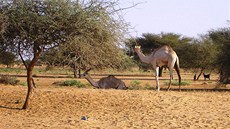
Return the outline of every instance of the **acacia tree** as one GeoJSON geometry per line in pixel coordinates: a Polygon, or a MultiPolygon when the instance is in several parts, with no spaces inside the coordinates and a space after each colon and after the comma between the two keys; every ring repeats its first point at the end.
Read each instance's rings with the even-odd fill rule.
{"type": "Polygon", "coordinates": [[[44,54],[41,61],[51,66],[56,65],[63,66],[63,65],[67,66],[67,65],[72,67],[74,72],[74,77],[76,77],[77,71],[78,70],[79,75],[81,69],[92,68],[100,69],[107,68],[123,69],[125,66],[125,62],[127,59],[125,60],[125,55],[124,53],[117,45],[110,41],[109,42],[103,41],[105,42],[99,41],[88,41],[84,38],[75,37],[75,38],[71,40],[66,44],[61,45],[58,49],[54,49],[44,54]]]}
{"type": "Polygon", "coordinates": [[[229,84],[230,82],[230,50],[229,52],[230,46],[230,27],[224,27],[226,28],[222,28],[215,30],[213,30],[209,32],[209,38],[217,45],[219,50],[220,50],[217,56],[217,58],[216,65],[218,69],[220,74],[220,78],[219,78],[221,83],[225,84],[229,84]]]}
{"type": "Polygon", "coordinates": [[[180,59],[180,66],[184,68],[191,69],[189,68],[200,70],[199,74],[193,79],[197,81],[204,71],[205,70],[210,70],[214,68],[214,62],[216,61],[217,55],[218,52],[216,47],[208,38],[204,36],[199,40],[195,40],[188,44],[185,44],[177,47],[178,51],[177,54],[179,55],[180,59]]]}
{"type": "MultiPolygon", "coordinates": [[[[113,7],[119,1],[113,1],[109,2],[105,0],[91,0],[87,1],[81,0],[76,1],[56,0],[5,0],[0,3],[0,14],[1,36],[1,44],[5,44],[6,48],[15,52],[17,52],[26,68],[27,72],[27,81],[28,89],[26,99],[24,104],[22,108],[25,109],[28,107],[30,95],[32,91],[33,78],[32,77],[33,69],[41,54],[46,51],[50,49],[60,49],[59,46],[61,45],[65,46],[69,44],[70,40],[81,37],[86,40],[91,42],[99,40],[99,41],[95,43],[103,43],[104,38],[99,36],[101,35],[108,34],[113,37],[112,41],[108,40],[107,42],[117,41],[120,37],[120,33],[122,29],[121,24],[116,21],[116,19],[111,18],[113,12],[118,11],[113,7]],[[27,64],[25,60],[29,60],[31,61],[27,64]],[[112,27],[114,24],[119,28],[112,27]],[[101,22],[106,21],[108,22],[101,22]]],[[[111,46],[107,45],[108,49],[111,46]]],[[[86,44],[89,42],[83,42],[86,44]]]]}
{"type": "MultiPolygon", "coordinates": [[[[111,5],[105,7],[105,10],[98,10],[102,3],[95,4],[96,8],[85,11],[89,12],[94,11],[93,16],[90,12],[90,17],[95,20],[87,21],[90,23],[87,27],[91,31],[87,35],[83,35],[71,38],[67,44],[62,44],[57,50],[56,48],[48,52],[43,55],[43,61],[47,63],[54,65],[68,65],[73,67],[74,73],[74,77],[76,77],[76,70],[78,69],[80,75],[80,70],[88,67],[100,69],[105,68],[111,68],[122,69],[127,68],[128,65],[132,64],[131,59],[127,58],[127,57],[124,53],[119,46],[121,41],[123,40],[124,33],[128,25],[121,19],[116,20],[112,15],[117,14],[121,18],[117,11],[119,11],[127,8],[121,8],[117,9],[113,8],[111,11],[110,7],[115,7],[118,1],[116,1],[111,5]]],[[[134,6],[127,7],[130,8],[137,5],[132,5],[134,6]]]]}

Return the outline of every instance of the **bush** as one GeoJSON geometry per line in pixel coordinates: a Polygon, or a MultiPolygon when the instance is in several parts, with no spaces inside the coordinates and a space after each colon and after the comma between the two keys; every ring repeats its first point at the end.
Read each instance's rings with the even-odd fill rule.
{"type": "Polygon", "coordinates": [[[138,86],[142,83],[141,82],[137,80],[133,80],[132,82],[131,80],[131,86],[135,86],[133,87],[138,86]]]}
{"type": "Polygon", "coordinates": [[[134,80],[130,82],[130,86],[129,89],[132,90],[154,90],[155,88],[148,83],[147,83],[143,86],[139,85],[141,84],[141,82],[137,80],[134,80]]]}
{"type": "Polygon", "coordinates": [[[141,82],[137,80],[134,80],[130,82],[130,86],[129,89],[134,90],[138,90],[142,87],[140,87],[141,82]]]}
{"type": "MultiPolygon", "coordinates": [[[[186,81],[181,81],[181,86],[190,85],[191,83],[192,82],[186,81]]],[[[179,86],[179,84],[178,80],[172,80],[172,81],[171,85],[174,86],[179,86]]],[[[164,84],[167,85],[169,84],[169,81],[165,81],[164,84]]]]}
{"type": "Polygon", "coordinates": [[[144,89],[149,90],[155,90],[155,88],[151,85],[148,83],[146,83],[144,89]]]}
{"type": "Polygon", "coordinates": [[[60,86],[77,86],[79,88],[83,88],[86,86],[84,84],[77,80],[67,80],[63,82],[60,81],[52,83],[60,86]]]}
{"type": "Polygon", "coordinates": [[[19,85],[23,86],[27,86],[27,83],[25,82],[20,82],[19,85]]]}
{"type": "Polygon", "coordinates": [[[16,77],[11,77],[8,75],[1,75],[0,78],[0,83],[6,84],[15,85],[19,83],[19,80],[16,79],[16,77]]]}

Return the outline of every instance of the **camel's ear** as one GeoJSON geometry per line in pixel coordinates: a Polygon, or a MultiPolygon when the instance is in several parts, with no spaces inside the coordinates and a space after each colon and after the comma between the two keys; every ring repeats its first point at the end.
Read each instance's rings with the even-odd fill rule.
{"type": "Polygon", "coordinates": [[[135,48],[139,48],[140,50],[141,46],[135,46],[135,48]]]}

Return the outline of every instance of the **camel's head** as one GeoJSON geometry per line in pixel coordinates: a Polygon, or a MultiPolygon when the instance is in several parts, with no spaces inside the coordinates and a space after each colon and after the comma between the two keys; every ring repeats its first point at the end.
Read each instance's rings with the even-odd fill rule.
{"type": "Polygon", "coordinates": [[[87,69],[82,75],[81,73],[81,77],[85,77],[89,74],[87,73],[92,69],[91,68],[87,69]]]}
{"type": "Polygon", "coordinates": [[[135,46],[135,51],[137,51],[135,52],[140,51],[141,46],[135,46]]]}

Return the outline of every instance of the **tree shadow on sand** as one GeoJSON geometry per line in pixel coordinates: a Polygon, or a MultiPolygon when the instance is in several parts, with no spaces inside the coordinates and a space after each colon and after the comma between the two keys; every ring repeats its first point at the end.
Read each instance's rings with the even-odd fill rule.
{"type": "MultiPolygon", "coordinates": [[[[191,89],[187,88],[186,89],[182,89],[180,90],[185,92],[196,91],[200,91],[213,92],[230,92],[230,89],[220,89],[216,88],[210,89],[197,89],[189,88],[191,89]]],[[[166,91],[168,90],[165,88],[161,88],[161,90],[166,91]]],[[[176,91],[180,91],[177,89],[173,89],[175,88],[169,90],[176,91]]]]}
{"type": "Polygon", "coordinates": [[[4,105],[0,105],[0,109],[3,108],[4,109],[17,110],[23,110],[21,108],[8,106],[4,105]]]}
{"type": "Polygon", "coordinates": [[[12,107],[8,106],[4,106],[0,105],[0,110],[1,108],[4,109],[17,110],[23,110],[20,108],[12,107]]]}

